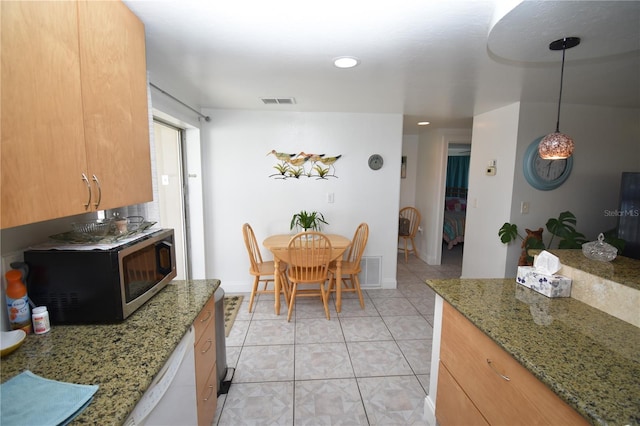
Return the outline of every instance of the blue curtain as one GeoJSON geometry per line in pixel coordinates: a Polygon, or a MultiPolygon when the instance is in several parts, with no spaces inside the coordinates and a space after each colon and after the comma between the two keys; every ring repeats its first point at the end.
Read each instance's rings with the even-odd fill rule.
{"type": "Polygon", "coordinates": [[[468,188],[469,169],[470,161],[470,156],[448,156],[447,169],[446,186],[451,187],[468,188]]]}

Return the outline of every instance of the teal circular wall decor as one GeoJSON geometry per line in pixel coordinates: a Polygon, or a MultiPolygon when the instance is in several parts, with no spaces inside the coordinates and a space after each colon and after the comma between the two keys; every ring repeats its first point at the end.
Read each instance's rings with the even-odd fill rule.
{"type": "Polygon", "coordinates": [[[539,157],[538,150],[538,144],[543,137],[539,137],[531,143],[524,154],[523,163],[523,170],[524,176],[528,183],[533,187],[540,190],[552,190],[563,184],[568,178],[571,172],[573,164],[573,156],[562,160],[546,160],[539,157]]]}

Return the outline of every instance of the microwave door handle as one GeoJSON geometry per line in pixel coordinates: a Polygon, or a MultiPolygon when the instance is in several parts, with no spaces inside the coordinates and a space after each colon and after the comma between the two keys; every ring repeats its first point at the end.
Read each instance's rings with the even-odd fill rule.
{"type": "Polygon", "coordinates": [[[173,269],[173,261],[171,253],[172,244],[166,241],[161,241],[155,246],[156,256],[156,265],[157,269],[160,273],[165,275],[170,273],[173,269]]]}

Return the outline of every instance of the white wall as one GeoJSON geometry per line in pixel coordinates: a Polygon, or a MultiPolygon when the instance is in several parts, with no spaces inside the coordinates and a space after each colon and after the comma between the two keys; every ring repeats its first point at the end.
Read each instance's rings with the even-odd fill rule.
{"type": "Polygon", "coordinates": [[[516,154],[520,104],[516,103],[493,111],[475,116],[473,123],[469,180],[462,275],[463,278],[479,278],[502,277],[505,269],[507,248],[500,241],[497,235],[498,230],[504,222],[508,221],[512,203],[511,202],[516,154]],[[495,176],[485,176],[485,168],[491,160],[496,160],[497,171],[495,176]]]}
{"type": "Polygon", "coordinates": [[[422,218],[421,225],[424,232],[416,234],[416,245],[420,258],[429,264],[440,264],[440,257],[434,247],[441,241],[442,229],[441,224],[439,234],[437,222],[442,220],[439,210],[433,203],[439,196],[445,183],[442,177],[446,169],[446,165],[442,161],[444,145],[440,133],[433,129],[425,129],[420,132],[420,138],[418,152],[417,188],[416,201],[416,207],[421,213],[422,218]]]}
{"type": "MultiPolygon", "coordinates": [[[[382,260],[381,274],[382,288],[396,287],[397,238],[402,122],[402,116],[398,114],[315,113],[229,110],[204,110],[213,123],[203,128],[203,167],[205,191],[205,224],[207,276],[220,279],[226,292],[248,291],[251,278],[248,272],[249,263],[241,232],[242,223],[251,223],[259,242],[271,234],[290,233],[289,226],[292,215],[302,209],[321,211],[329,223],[322,231],[351,237],[359,223],[368,222],[370,229],[369,241],[364,256],[379,256],[382,260]],[[337,178],[322,180],[304,177],[297,179],[276,179],[268,176],[274,173],[275,157],[266,154],[274,149],[280,152],[298,153],[302,151],[330,156],[343,155],[335,165],[337,178]],[[378,171],[369,170],[367,160],[372,153],[382,154],[385,165],[378,171]],[[327,194],[334,194],[334,203],[327,203],[327,194]]],[[[263,258],[272,259],[271,255],[263,249],[263,258]]]]}

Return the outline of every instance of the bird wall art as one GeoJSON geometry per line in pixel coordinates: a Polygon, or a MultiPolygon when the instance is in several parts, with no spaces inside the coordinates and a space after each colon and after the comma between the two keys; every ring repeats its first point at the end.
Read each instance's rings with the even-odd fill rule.
{"type": "Polygon", "coordinates": [[[300,178],[303,177],[319,179],[326,179],[330,177],[337,177],[335,174],[335,164],[343,155],[329,156],[322,154],[315,154],[303,152],[296,154],[292,154],[284,152],[279,152],[274,149],[267,153],[267,156],[272,155],[279,161],[273,167],[277,172],[268,176],[278,179],[300,178]]]}

